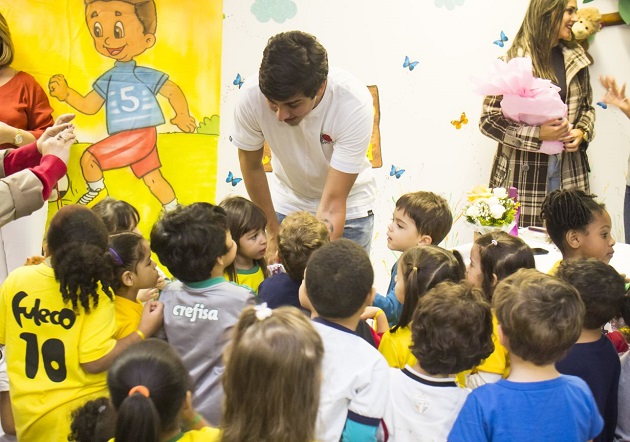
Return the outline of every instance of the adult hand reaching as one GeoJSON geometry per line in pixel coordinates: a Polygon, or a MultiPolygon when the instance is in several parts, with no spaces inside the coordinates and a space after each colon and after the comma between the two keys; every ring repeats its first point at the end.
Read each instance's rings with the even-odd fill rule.
{"type": "Polygon", "coordinates": [[[38,147],[42,155],[53,155],[60,158],[67,166],[70,154],[70,149],[76,137],[73,131],[75,127],[67,127],[62,130],[53,137],[47,137],[47,139],[42,142],[38,141],[38,147]]]}
{"type": "MultiPolygon", "coordinates": [[[[70,122],[76,116],[73,114],[63,114],[57,118],[54,125],[46,129],[42,135],[37,141],[38,150],[42,153],[42,147],[45,142],[49,139],[58,136],[63,130],[69,129],[74,130],[74,125],[70,124],[70,122]]],[[[74,134],[72,131],[73,136],[74,138],[74,134]]]]}
{"type": "Polygon", "coordinates": [[[614,77],[610,76],[605,76],[601,75],[600,80],[601,84],[608,90],[602,99],[603,103],[614,105],[624,112],[624,113],[630,119],[630,101],[625,94],[626,85],[625,83],[620,87],[618,86],[614,77]]]}

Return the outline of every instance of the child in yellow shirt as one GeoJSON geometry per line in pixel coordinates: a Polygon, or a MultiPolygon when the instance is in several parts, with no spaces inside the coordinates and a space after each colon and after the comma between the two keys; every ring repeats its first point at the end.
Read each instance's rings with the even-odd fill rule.
{"type": "Polygon", "coordinates": [[[410,349],[412,343],[411,330],[411,319],[421,297],[434,286],[443,281],[458,282],[464,278],[465,272],[465,267],[460,253],[456,251],[451,252],[436,246],[429,245],[415,247],[406,251],[399,259],[395,290],[396,296],[403,306],[401,315],[398,324],[385,333],[382,338],[379,349],[391,367],[398,368],[404,368],[407,364],[412,366],[417,362],[410,349]]]}

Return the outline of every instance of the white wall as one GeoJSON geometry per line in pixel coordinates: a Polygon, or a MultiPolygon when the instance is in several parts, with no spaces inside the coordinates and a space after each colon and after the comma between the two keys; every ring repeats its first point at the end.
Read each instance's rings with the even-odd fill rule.
{"type": "MultiPolygon", "coordinates": [[[[295,0],[296,14],[282,23],[271,20],[263,24],[249,11],[255,0],[224,0],[221,131],[219,177],[231,170],[240,174],[236,150],[227,140],[238,88],[232,84],[237,72],[246,77],[256,73],[268,37],[282,31],[299,29],[316,35],[328,51],[330,64],[349,70],[368,84],[378,84],[381,107],[381,135],[384,167],[374,170],[379,188],[372,256],[377,276],[377,288],[384,290],[389,278],[389,269],[397,257],[386,248],[385,234],[395,200],[403,193],[416,190],[429,190],[439,193],[448,199],[455,215],[459,213],[466,191],[475,185],[487,183],[496,143],[482,135],[477,126],[483,98],[471,92],[470,75],[484,71],[493,60],[504,53],[518,29],[529,0],[398,0],[389,2],[372,0],[295,0]],[[450,124],[465,110],[470,122],[458,131],[450,124]],[[402,68],[405,55],[420,62],[413,72],[402,68]],[[403,168],[407,171],[399,180],[389,176],[391,164],[403,168]],[[504,49],[494,44],[503,30],[509,39],[504,49]],[[437,5],[450,2],[452,9],[437,5]]],[[[606,204],[613,220],[615,237],[623,239],[622,213],[625,177],[630,144],[630,122],[616,109],[603,110],[597,106],[596,138],[589,149],[592,172],[591,181],[593,190],[606,204]]],[[[600,73],[608,73],[630,83],[630,26],[605,27],[596,37],[589,50],[596,62],[590,69],[596,103],[604,92],[597,79],[600,73]]],[[[443,245],[449,247],[472,241],[472,232],[459,219],[443,245]]],[[[217,200],[231,193],[245,194],[244,185],[233,187],[219,178],[217,200]]],[[[615,9],[618,0],[598,0],[587,5],[598,7],[602,13],[615,9]]],[[[281,11],[291,0],[258,0],[281,11]]]]}

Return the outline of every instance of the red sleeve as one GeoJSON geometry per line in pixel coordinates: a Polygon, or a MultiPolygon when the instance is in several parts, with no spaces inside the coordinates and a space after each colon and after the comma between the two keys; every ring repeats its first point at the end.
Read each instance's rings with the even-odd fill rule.
{"type": "Polygon", "coordinates": [[[4,159],[4,164],[5,176],[8,176],[21,170],[37,166],[40,162],[42,157],[37,148],[36,142],[32,142],[32,143],[10,151],[4,159]]]}
{"type": "Polygon", "coordinates": [[[63,177],[67,170],[65,163],[60,159],[53,155],[46,155],[42,157],[37,148],[36,141],[31,144],[15,149],[8,153],[4,160],[5,177],[25,169],[29,169],[36,175],[43,185],[42,195],[44,200],[48,199],[57,181],[63,177]]]}
{"type": "Polygon", "coordinates": [[[53,155],[44,155],[39,165],[31,169],[30,170],[39,178],[43,185],[42,195],[44,200],[48,199],[56,183],[66,174],[67,168],[65,163],[57,157],[53,155]]]}

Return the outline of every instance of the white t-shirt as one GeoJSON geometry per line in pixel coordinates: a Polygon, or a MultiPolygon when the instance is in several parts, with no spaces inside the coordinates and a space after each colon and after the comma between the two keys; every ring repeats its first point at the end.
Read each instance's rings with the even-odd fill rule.
{"type": "Polygon", "coordinates": [[[316,440],[323,442],[339,442],[349,414],[354,416],[353,420],[368,421],[378,421],[384,417],[388,388],[389,368],[385,360],[377,350],[353,332],[336,324],[330,323],[320,318],[316,318],[313,323],[322,338],[324,346],[324,356],[322,370],[322,383],[317,428],[316,440]]]}
{"type": "Polygon", "coordinates": [[[359,174],[347,198],[346,219],[364,218],[373,207],[376,188],[369,161],[366,156],[372,133],[374,113],[372,96],[366,86],[347,72],[337,69],[330,69],[323,99],[296,127],[277,120],[275,113],[268,106],[267,100],[260,90],[257,77],[249,77],[241,89],[234,115],[234,125],[230,139],[240,150],[255,151],[261,149],[266,140],[271,149],[273,173],[268,177],[275,210],[285,215],[294,211],[303,210],[316,213],[323,191],[329,167],[348,174],[359,174]]]}
{"type": "Polygon", "coordinates": [[[384,420],[389,433],[389,441],[396,442],[433,442],[446,441],[453,424],[469,393],[469,389],[460,388],[456,383],[455,378],[437,378],[421,374],[407,365],[403,370],[390,368],[390,384],[389,393],[384,420]]]}

